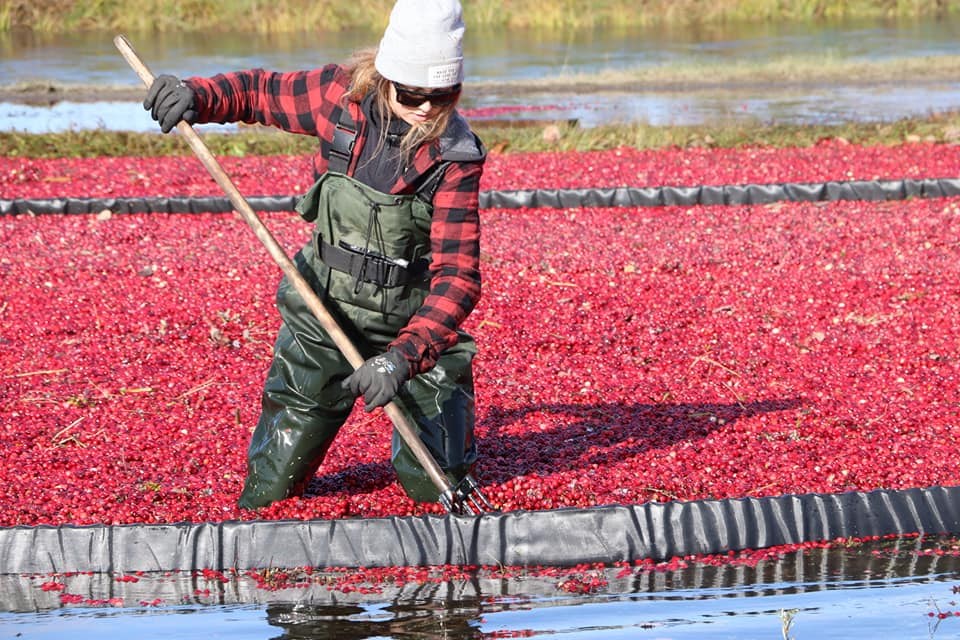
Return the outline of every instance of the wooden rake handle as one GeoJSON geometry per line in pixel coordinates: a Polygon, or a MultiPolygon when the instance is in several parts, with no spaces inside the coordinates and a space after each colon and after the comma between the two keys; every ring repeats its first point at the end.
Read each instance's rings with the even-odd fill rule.
{"type": "MultiPolygon", "coordinates": [[[[176,126],[207,170],[228,197],[234,207],[244,219],[298,292],[310,310],[354,369],[363,365],[364,359],[316,294],[305,280],[282,248],[240,192],[190,124],[182,120],[176,126]]],[[[453,488],[421,440],[405,415],[393,401],[384,406],[384,410],[433,483],[440,492],[441,502],[449,511],[453,512],[453,488]]],[[[153,84],[154,76],[122,34],[114,37],[114,44],[148,89],[153,84]]]]}

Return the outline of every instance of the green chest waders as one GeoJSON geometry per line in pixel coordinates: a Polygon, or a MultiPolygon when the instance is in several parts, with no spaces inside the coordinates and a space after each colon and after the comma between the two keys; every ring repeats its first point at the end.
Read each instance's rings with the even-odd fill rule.
{"type": "MultiPolygon", "coordinates": [[[[297,208],[303,218],[316,221],[313,239],[294,256],[294,263],[366,359],[383,351],[419,308],[429,292],[429,275],[431,206],[416,196],[383,194],[340,173],[328,172],[306,193],[297,208]]],[[[340,384],[353,370],[285,277],[277,290],[277,306],[283,320],[262,395],[262,412],[248,448],[248,473],[239,505],[244,508],[257,508],[301,492],[319,466],[335,436],[352,411],[355,400],[340,384]]],[[[435,368],[408,381],[394,400],[417,428],[419,436],[454,486],[468,473],[477,459],[473,435],[475,418],[471,362],[477,350],[471,337],[461,331],[458,344],[443,352],[435,368]]],[[[438,491],[396,431],[392,439],[392,462],[405,492],[417,502],[437,501],[438,491]]]]}

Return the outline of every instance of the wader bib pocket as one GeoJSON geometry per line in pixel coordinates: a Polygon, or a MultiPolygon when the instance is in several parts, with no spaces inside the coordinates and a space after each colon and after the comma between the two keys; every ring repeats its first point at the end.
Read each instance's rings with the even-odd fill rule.
{"type": "Polygon", "coordinates": [[[329,172],[318,180],[298,204],[298,213],[305,219],[316,221],[310,254],[325,295],[339,304],[361,332],[396,333],[422,305],[429,291],[430,231],[432,207],[416,196],[383,194],[342,174],[329,172]]]}

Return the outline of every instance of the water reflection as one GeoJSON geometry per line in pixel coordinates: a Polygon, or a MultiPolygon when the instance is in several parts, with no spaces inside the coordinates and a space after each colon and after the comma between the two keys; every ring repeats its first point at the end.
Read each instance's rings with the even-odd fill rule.
{"type": "Polygon", "coordinates": [[[487,637],[479,629],[479,620],[485,608],[479,601],[449,601],[442,604],[430,603],[313,606],[277,604],[268,606],[266,610],[267,620],[270,625],[283,629],[283,634],[277,639],[292,640],[339,640],[344,639],[359,640],[371,638],[455,638],[462,639],[487,637]]]}
{"type": "Polygon", "coordinates": [[[872,544],[852,548],[808,549],[781,557],[743,564],[691,562],[683,569],[647,571],[604,570],[607,587],[582,593],[565,593],[560,577],[548,585],[535,578],[517,578],[494,583],[478,580],[426,585],[414,595],[330,603],[271,603],[266,610],[268,623],[283,630],[280,638],[297,640],[390,638],[465,639],[551,635],[576,638],[631,638],[640,633],[667,633],[669,638],[728,637],[732,638],[773,637],[783,628],[785,610],[808,637],[831,638],[912,637],[933,635],[940,626],[959,622],[935,616],[941,606],[951,609],[960,559],[950,553],[943,555],[915,539],[872,544]]]}
{"type": "Polygon", "coordinates": [[[0,613],[0,627],[33,639],[69,637],[109,640],[138,636],[190,638],[229,637],[233,640],[394,639],[451,640],[554,635],[575,639],[654,637],[683,638],[781,638],[784,611],[791,611],[795,637],[870,639],[877,637],[958,637],[960,617],[936,615],[955,608],[960,552],[956,538],[893,539],[830,549],[808,548],[780,556],[749,552],[723,560],[710,558],[654,567],[619,567],[507,572],[494,568],[478,569],[457,579],[393,580],[381,576],[367,583],[348,572],[315,572],[316,582],[277,589],[260,588],[244,573],[227,580],[208,580],[198,573],[143,575],[132,581],[109,575],[56,576],[66,585],[64,591],[50,591],[37,587],[47,576],[0,576],[0,606],[9,613],[0,613]],[[74,604],[81,595],[88,598],[122,598],[126,609],[74,604]],[[330,580],[338,576],[346,581],[340,586],[330,580]],[[576,584],[595,586],[580,590],[576,584]]]}
{"type": "MultiPolygon", "coordinates": [[[[708,94],[676,93],[639,94],[603,93],[588,95],[561,95],[549,93],[513,96],[506,94],[464,95],[461,111],[473,122],[508,119],[520,121],[559,122],[575,121],[584,128],[623,123],[641,123],[654,126],[697,125],[712,123],[827,125],[851,122],[882,122],[911,117],[922,117],[960,109],[960,86],[959,82],[936,87],[859,89],[842,88],[810,90],[798,95],[787,93],[766,94],[752,90],[708,94]]],[[[0,131],[17,131],[29,133],[51,133],[75,130],[96,129],[153,133],[160,131],[138,102],[84,102],[60,101],[46,107],[0,101],[0,131]]],[[[236,131],[236,125],[199,125],[198,131],[236,131]]]]}
{"type": "MultiPolygon", "coordinates": [[[[764,61],[784,57],[818,55],[837,60],[872,60],[957,54],[960,50],[960,17],[952,14],[944,18],[787,23],[781,21],[713,24],[681,24],[661,26],[568,31],[521,29],[470,29],[464,45],[467,78],[474,82],[530,78],[659,65],[675,65],[699,60],[764,61]]],[[[263,34],[186,32],[127,34],[143,59],[157,72],[206,75],[227,70],[260,66],[277,69],[307,68],[344,59],[356,48],[376,45],[380,32],[354,29],[327,33],[263,34]]],[[[115,32],[81,31],[62,34],[41,34],[23,30],[0,33],[0,85],[38,78],[68,83],[134,84],[134,77],[111,43],[115,32]]]]}

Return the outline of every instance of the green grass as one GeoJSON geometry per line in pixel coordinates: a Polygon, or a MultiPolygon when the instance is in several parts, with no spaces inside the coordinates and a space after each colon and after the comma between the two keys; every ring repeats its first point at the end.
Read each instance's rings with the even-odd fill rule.
{"type": "MultiPolygon", "coordinates": [[[[520,127],[490,126],[477,121],[472,126],[493,153],[551,151],[585,151],[629,147],[652,149],[675,147],[726,147],[749,146],[794,147],[810,146],[824,139],[842,139],[854,144],[871,145],[893,145],[907,142],[926,141],[954,144],[960,141],[960,113],[946,113],[919,118],[880,123],[851,123],[833,126],[777,125],[739,121],[697,126],[656,127],[642,124],[616,125],[585,128],[562,123],[520,127]],[[555,133],[558,137],[544,134],[555,133]]],[[[30,134],[14,132],[0,132],[0,156],[39,158],[122,156],[188,156],[193,152],[180,136],[155,133],[135,133],[100,130],[83,130],[51,134],[30,134]]],[[[253,129],[234,133],[206,133],[201,135],[212,152],[217,156],[286,155],[313,154],[318,143],[312,138],[259,129],[253,129]]]]}
{"type": "MultiPolygon", "coordinates": [[[[24,27],[47,32],[64,32],[79,29],[108,29],[166,31],[193,30],[212,31],[229,29],[234,31],[267,32],[317,31],[357,28],[383,29],[394,0],[275,0],[268,2],[261,0],[142,0],[136,3],[117,0],[0,0],[0,30],[24,27]]],[[[724,21],[810,20],[852,18],[885,18],[943,14],[958,11],[960,4],[957,0],[538,0],[464,0],[466,22],[473,26],[565,28],[588,28],[673,23],[714,23],[724,21]]]]}

